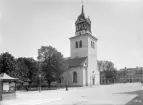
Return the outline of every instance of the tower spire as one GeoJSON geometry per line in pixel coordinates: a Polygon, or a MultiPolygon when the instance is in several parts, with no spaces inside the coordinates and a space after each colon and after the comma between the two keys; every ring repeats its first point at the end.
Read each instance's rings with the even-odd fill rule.
{"type": "Polygon", "coordinates": [[[81,2],[82,4],[82,14],[84,14],[84,10],[83,1],[81,2]]]}

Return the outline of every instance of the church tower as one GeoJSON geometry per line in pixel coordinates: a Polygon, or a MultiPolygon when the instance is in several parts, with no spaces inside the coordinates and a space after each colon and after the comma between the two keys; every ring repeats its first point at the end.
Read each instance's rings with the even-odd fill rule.
{"type": "Polygon", "coordinates": [[[75,23],[76,30],[75,31],[75,36],[74,36],[70,38],[69,37],[70,41],[71,58],[71,59],[85,57],[87,57],[87,69],[88,85],[91,84],[99,84],[100,82],[100,76],[97,65],[97,41],[98,39],[92,35],[91,26],[91,21],[88,16],[88,18],[85,17],[84,11],[84,7],[82,3],[82,8],[81,13],[78,17],[75,23]]]}

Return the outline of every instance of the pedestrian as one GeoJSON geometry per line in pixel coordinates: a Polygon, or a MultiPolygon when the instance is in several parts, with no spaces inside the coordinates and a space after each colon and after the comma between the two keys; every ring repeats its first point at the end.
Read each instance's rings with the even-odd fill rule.
{"type": "Polygon", "coordinates": [[[66,83],[65,88],[66,86],[66,91],[68,91],[68,87],[66,83]]]}

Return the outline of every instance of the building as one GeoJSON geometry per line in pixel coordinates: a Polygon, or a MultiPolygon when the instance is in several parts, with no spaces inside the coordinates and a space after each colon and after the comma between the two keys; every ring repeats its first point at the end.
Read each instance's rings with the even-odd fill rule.
{"type": "Polygon", "coordinates": [[[81,13],[78,17],[75,23],[76,30],[75,32],[75,36],[74,36],[68,39],[70,39],[70,57],[66,59],[67,63],[69,64],[69,68],[68,70],[64,75],[66,79],[66,83],[70,86],[87,86],[91,85],[100,84],[100,74],[98,70],[97,63],[97,38],[92,35],[91,28],[91,23],[90,19],[85,17],[84,12],[84,8],[82,4],[82,9],[81,13]]]}
{"type": "Polygon", "coordinates": [[[131,82],[139,82],[143,80],[143,67],[130,68],[126,68],[125,66],[125,68],[120,70],[119,72],[118,70],[118,78],[119,82],[124,82],[122,81],[131,82]]]}

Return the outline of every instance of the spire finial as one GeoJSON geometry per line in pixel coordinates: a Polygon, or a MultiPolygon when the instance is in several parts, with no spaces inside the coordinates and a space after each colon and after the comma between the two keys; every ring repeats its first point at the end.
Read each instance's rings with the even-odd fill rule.
{"type": "Polygon", "coordinates": [[[83,0],[82,0],[81,4],[82,2],[82,14],[84,14],[84,11],[83,0]]]}

